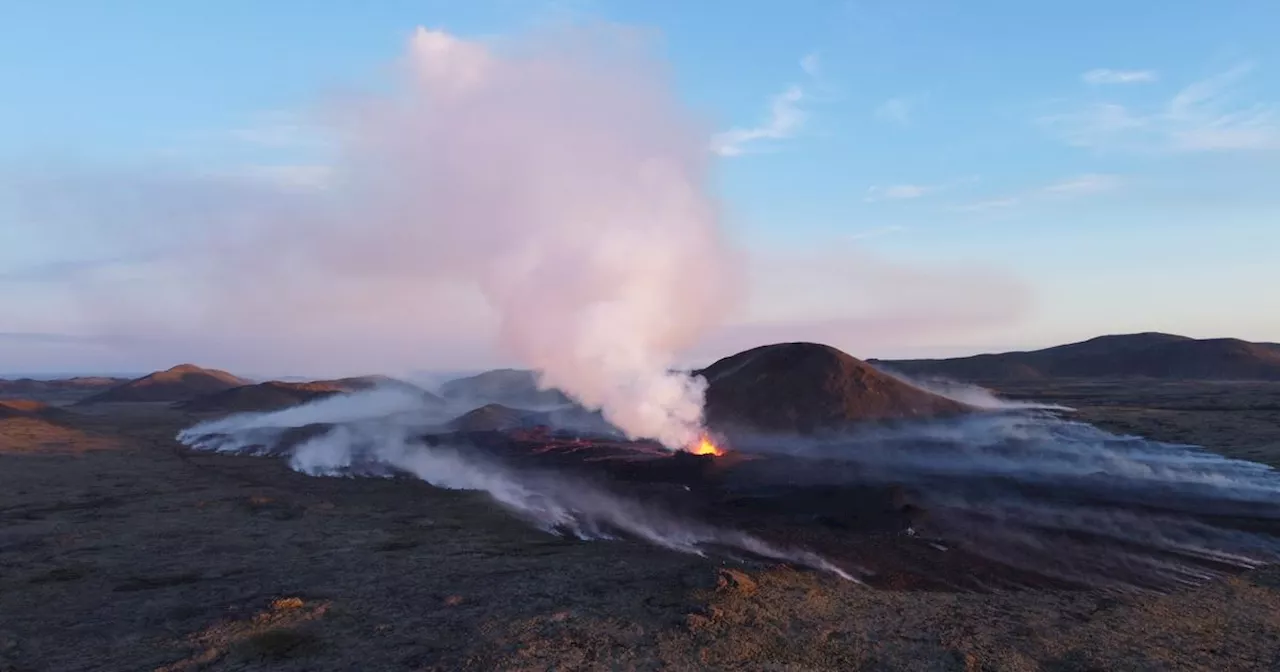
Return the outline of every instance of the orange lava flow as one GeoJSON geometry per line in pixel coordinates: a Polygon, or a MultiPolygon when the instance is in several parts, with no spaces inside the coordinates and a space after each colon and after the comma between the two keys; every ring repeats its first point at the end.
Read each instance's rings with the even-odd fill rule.
{"type": "Polygon", "coordinates": [[[725,452],[719,447],[708,437],[704,435],[697,444],[690,447],[689,452],[698,455],[703,455],[722,456],[725,452]]]}

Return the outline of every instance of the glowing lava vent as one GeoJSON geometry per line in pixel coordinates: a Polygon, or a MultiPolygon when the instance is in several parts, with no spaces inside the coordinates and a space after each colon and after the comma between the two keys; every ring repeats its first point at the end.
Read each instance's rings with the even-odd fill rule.
{"type": "Polygon", "coordinates": [[[714,443],[709,436],[703,435],[698,442],[689,448],[689,452],[699,455],[723,456],[725,451],[714,443]]]}

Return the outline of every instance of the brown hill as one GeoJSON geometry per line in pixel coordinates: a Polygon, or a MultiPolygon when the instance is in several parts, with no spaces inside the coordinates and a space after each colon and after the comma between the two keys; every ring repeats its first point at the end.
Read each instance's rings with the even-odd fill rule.
{"type": "Polygon", "coordinates": [[[19,423],[26,423],[31,427],[48,425],[62,427],[69,420],[73,418],[74,414],[60,408],[54,407],[42,402],[25,399],[0,399],[0,425],[3,429],[0,433],[8,434],[19,423]]]}
{"type": "Polygon", "coordinates": [[[803,434],[838,428],[856,422],[931,417],[960,414],[970,410],[968,406],[908,385],[835,348],[814,343],[786,343],[759,347],[720,360],[699,372],[709,383],[706,398],[707,421],[712,428],[723,431],[736,429],[803,434]]]}
{"type": "Polygon", "coordinates": [[[980,382],[1006,382],[1058,378],[1147,378],[1181,380],[1280,380],[1280,344],[1249,342],[1237,339],[1196,339],[1164,333],[1142,333],[1138,334],[1103,336],[1081,342],[1032,351],[986,354],[963,358],[911,360],[871,360],[874,364],[911,376],[937,376],[980,382]]]}
{"type": "Polygon", "coordinates": [[[42,402],[25,399],[0,399],[0,419],[18,417],[52,417],[66,412],[61,412],[42,402]]]}
{"type": "Polygon", "coordinates": [[[537,422],[534,418],[537,414],[521,409],[517,409],[494,403],[474,409],[450,421],[448,425],[452,430],[466,432],[491,431],[505,431],[522,427],[537,422]]]}
{"type": "Polygon", "coordinates": [[[471,376],[450,381],[442,385],[440,390],[441,396],[451,401],[493,403],[521,407],[557,406],[571,403],[570,399],[557,389],[539,389],[536,376],[532,371],[515,369],[498,369],[471,376]]]}
{"type": "Polygon", "coordinates": [[[113,402],[172,402],[189,400],[201,395],[219,392],[251,383],[227,372],[214,369],[207,369],[190,364],[183,364],[127,382],[82,400],[82,404],[113,402]]]}

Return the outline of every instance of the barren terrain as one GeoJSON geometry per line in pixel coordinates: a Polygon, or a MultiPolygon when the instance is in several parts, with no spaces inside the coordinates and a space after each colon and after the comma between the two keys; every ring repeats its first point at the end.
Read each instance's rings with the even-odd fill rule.
{"type": "MultiPolygon", "coordinates": [[[[1280,668],[1280,572],[1272,566],[1160,595],[1076,589],[906,590],[862,585],[822,573],[783,565],[701,558],[634,541],[582,541],[548,535],[505,513],[481,493],[441,490],[411,479],[313,478],[293,472],[277,459],[188,452],[171,438],[196,418],[161,404],[129,403],[80,407],[59,418],[19,417],[0,420],[0,670],[477,669],[1263,670],[1280,668]]],[[[1197,443],[1232,456],[1280,466],[1280,383],[1078,383],[1002,388],[1003,394],[1073,405],[1088,422],[1165,441],[1197,443]]],[[[899,530],[866,535],[867,543],[905,549],[899,530]]]]}

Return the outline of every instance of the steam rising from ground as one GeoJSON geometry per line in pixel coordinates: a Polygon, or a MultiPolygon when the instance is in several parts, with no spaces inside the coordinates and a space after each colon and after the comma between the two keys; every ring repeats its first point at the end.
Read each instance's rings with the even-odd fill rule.
{"type": "MultiPolygon", "coordinates": [[[[789,436],[734,436],[730,447],[746,459],[718,464],[715,477],[704,481],[695,468],[674,478],[693,478],[688,503],[698,503],[718,524],[703,523],[624,494],[623,485],[548,470],[540,453],[513,460],[452,439],[432,446],[421,437],[448,433],[440,427],[457,409],[423,408],[420,397],[397,390],[376,390],[322,401],[273,413],[238,415],[197,425],[178,436],[186,444],[204,450],[282,455],[299,471],[319,475],[369,475],[412,474],[439,487],[483,490],[508,509],[544,529],[591,539],[623,534],[689,553],[724,548],[843,573],[855,570],[863,579],[879,571],[904,571],[875,558],[896,558],[923,573],[968,553],[1036,577],[1095,587],[1160,589],[1197,582],[1280,559],[1280,474],[1262,464],[1225,458],[1200,449],[1116,435],[1039,410],[1018,409],[895,426],[869,427],[818,439],[789,436]],[[921,544],[921,549],[883,556],[883,540],[867,546],[865,533],[882,534],[909,519],[920,538],[900,537],[902,544],[921,544]],[[883,510],[887,486],[903,489],[924,517],[883,510]],[[822,555],[783,548],[769,540],[783,537],[821,551],[822,555]],[[739,508],[742,501],[758,501],[761,508],[739,508]]],[[[588,450],[569,463],[600,474],[587,444],[588,450]]],[[[977,580],[962,579],[957,587],[973,588],[977,580]]]]}
{"type": "Polygon", "coordinates": [[[692,344],[724,314],[731,275],[714,200],[709,196],[707,133],[692,123],[652,65],[625,48],[627,35],[575,36],[564,46],[533,45],[507,54],[439,32],[419,29],[411,41],[405,89],[398,96],[360,101],[337,125],[347,156],[350,213],[330,227],[319,254],[373,264],[428,263],[445,275],[476,282],[499,317],[501,339],[519,359],[540,373],[542,384],[563,390],[587,407],[602,409],[606,418],[630,436],[653,438],[674,449],[694,442],[701,427],[704,383],[669,371],[677,351],[692,344]],[[608,48],[601,42],[608,36],[624,46],[608,48]]]}
{"type": "Polygon", "coordinates": [[[853,580],[851,574],[813,553],[775,546],[749,534],[708,525],[676,515],[577,478],[547,471],[519,470],[461,446],[431,446],[419,440],[424,431],[437,425],[441,417],[421,408],[421,399],[401,390],[376,390],[333,397],[277,412],[240,414],[196,425],[180,433],[177,439],[194,448],[221,452],[287,455],[293,469],[316,476],[411,474],[440,488],[484,491],[505,508],[548,532],[572,534],[583,539],[608,539],[621,532],[669,549],[702,555],[709,548],[734,549],[759,557],[798,563],[853,580]]]}
{"type": "Polygon", "coordinates": [[[1280,474],[1264,464],[1226,458],[1196,447],[1161,443],[1133,436],[1118,436],[1083,423],[1064,420],[1045,412],[1024,409],[895,427],[868,429],[818,440],[799,440],[793,437],[757,437],[736,442],[742,449],[800,457],[785,472],[790,483],[803,488],[860,483],[894,484],[911,490],[913,499],[926,513],[922,524],[929,531],[976,554],[1041,575],[1108,588],[1160,588],[1203,581],[1229,568],[1252,568],[1280,557],[1280,474]]]}
{"type": "Polygon", "coordinates": [[[955,401],[983,410],[1046,410],[1069,411],[1074,410],[1066,406],[1028,401],[1016,401],[1001,398],[990,390],[977,385],[956,381],[941,377],[912,377],[887,367],[877,365],[877,370],[900,380],[912,386],[955,401]]]}

